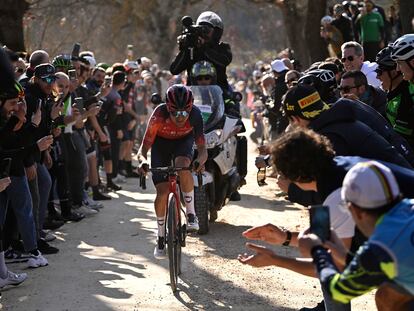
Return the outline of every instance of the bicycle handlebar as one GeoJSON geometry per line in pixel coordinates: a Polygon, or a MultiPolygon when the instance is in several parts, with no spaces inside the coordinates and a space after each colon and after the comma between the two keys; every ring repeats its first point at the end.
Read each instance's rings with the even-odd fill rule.
{"type": "MultiPolygon", "coordinates": [[[[150,168],[147,170],[152,172],[152,173],[156,172],[168,174],[174,174],[181,171],[188,171],[186,170],[192,171],[194,167],[195,168],[197,169],[200,163],[196,162],[195,162],[193,166],[187,167],[173,167],[175,166],[162,167],[150,168]]],[[[139,178],[139,185],[144,191],[146,188],[146,176],[145,174],[141,174],[139,178]]],[[[201,172],[198,172],[197,175],[198,186],[202,188],[202,176],[201,172]]]]}

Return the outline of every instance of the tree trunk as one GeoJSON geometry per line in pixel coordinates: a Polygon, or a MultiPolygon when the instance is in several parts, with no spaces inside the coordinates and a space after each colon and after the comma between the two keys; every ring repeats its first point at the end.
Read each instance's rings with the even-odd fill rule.
{"type": "Polygon", "coordinates": [[[299,10],[297,6],[297,1],[293,0],[286,0],[279,4],[280,9],[281,9],[286,30],[288,39],[291,47],[294,51],[294,55],[295,59],[300,60],[301,64],[306,68],[310,62],[309,54],[309,50],[305,43],[304,31],[304,27],[305,23],[303,17],[299,14],[299,10]]]}
{"type": "Polygon", "coordinates": [[[319,26],[321,18],[326,14],[326,10],[327,0],[309,0],[308,5],[305,30],[306,28],[305,35],[306,45],[308,49],[310,59],[310,63],[323,60],[328,56],[328,53],[326,44],[320,35],[320,30],[319,26]]]}
{"type": "Polygon", "coordinates": [[[405,34],[409,33],[413,33],[414,31],[412,23],[412,19],[414,18],[414,5],[412,0],[400,0],[400,10],[399,12],[401,20],[403,33],[405,34]]]}
{"type": "Polygon", "coordinates": [[[15,51],[24,51],[25,49],[24,39],[23,32],[23,17],[25,13],[29,7],[29,4],[24,0],[2,0],[0,11],[0,43],[15,51]]]}

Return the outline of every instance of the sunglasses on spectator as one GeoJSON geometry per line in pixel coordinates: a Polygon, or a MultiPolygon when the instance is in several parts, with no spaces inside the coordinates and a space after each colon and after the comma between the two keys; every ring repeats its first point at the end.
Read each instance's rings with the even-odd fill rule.
{"type": "Polygon", "coordinates": [[[16,67],[15,71],[18,73],[23,73],[25,69],[17,67],[16,67]]]}
{"type": "Polygon", "coordinates": [[[361,86],[362,85],[356,85],[354,86],[342,86],[344,87],[339,86],[338,89],[341,92],[345,93],[349,93],[349,91],[355,88],[357,88],[361,86]]]}
{"type": "Polygon", "coordinates": [[[266,175],[266,167],[262,167],[261,169],[260,167],[257,173],[257,184],[261,187],[267,185],[266,181],[265,183],[266,175]]]}
{"type": "Polygon", "coordinates": [[[51,84],[55,82],[56,80],[56,78],[54,77],[45,77],[40,79],[42,80],[42,81],[48,84],[51,84]]]}
{"type": "Polygon", "coordinates": [[[341,62],[343,63],[347,62],[345,61],[347,60],[351,62],[354,61],[355,58],[353,58],[355,57],[351,55],[349,56],[345,58],[346,57],[342,58],[341,57],[341,62]]]}
{"type": "Polygon", "coordinates": [[[185,118],[190,114],[188,112],[184,110],[184,111],[179,110],[177,111],[171,112],[171,115],[176,118],[182,117],[185,118]]]}
{"type": "Polygon", "coordinates": [[[196,79],[199,81],[207,80],[211,80],[211,76],[198,76],[196,79]]]}

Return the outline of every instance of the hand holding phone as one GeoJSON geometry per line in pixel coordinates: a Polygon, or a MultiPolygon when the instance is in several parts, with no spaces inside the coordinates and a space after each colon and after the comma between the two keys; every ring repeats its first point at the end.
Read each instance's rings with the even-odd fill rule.
{"type": "Polygon", "coordinates": [[[324,242],[330,239],[330,220],[329,207],[322,205],[314,205],[309,208],[310,218],[310,232],[315,234],[320,238],[322,242],[324,242]]]}
{"type": "Polygon", "coordinates": [[[71,56],[72,60],[78,60],[80,51],[80,45],[79,43],[75,43],[72,50],[71,56]]]}
{"type": "Polygon", "coordinates": [[[69,71],[68,69],[68,74],[70,82],[71,81],[75,81],[77,78],[76,69],[70,69],[69,71]]]}
{"type": "Polygon", "coordinates": [[[85,112],[84,106],[83,103],[83,99],[82,97],[78,97],[76,98],[75,98],[74,102],[75,102],[73,106],[74,108],[78,109],[81,114],[85,112]]]}

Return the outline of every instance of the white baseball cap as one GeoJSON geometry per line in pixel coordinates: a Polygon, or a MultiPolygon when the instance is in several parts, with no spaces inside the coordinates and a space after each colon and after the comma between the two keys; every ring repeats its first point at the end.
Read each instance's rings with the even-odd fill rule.
{"type": "Polygon", "coordinates": [[[96,61],[94,57],[92,56],[87,55],[83,57],[89,62],[90,66],[90,68],[94,68],[96,65],[96,61]]]}
{"type": "Polygon", "coordinates": [[[283,61],[279,59],[277,59],[271,62],[271,64],[272,70],[277,72],[278,73],[279,73],[285,70],[289,70],[289,68],[285,65],[283,61]]]}
{"type": "Polygon", "coordinates": [[[391,203],[397,199],[400,194],[399,186],[393,174],[389,168],[378,162],[374,161],[365,162],[359,163],[350,169],[344,178],[341,193],[341,198],[346,202],[350,202],[362,208],[373,209],[381,207],[391,203]]]}

